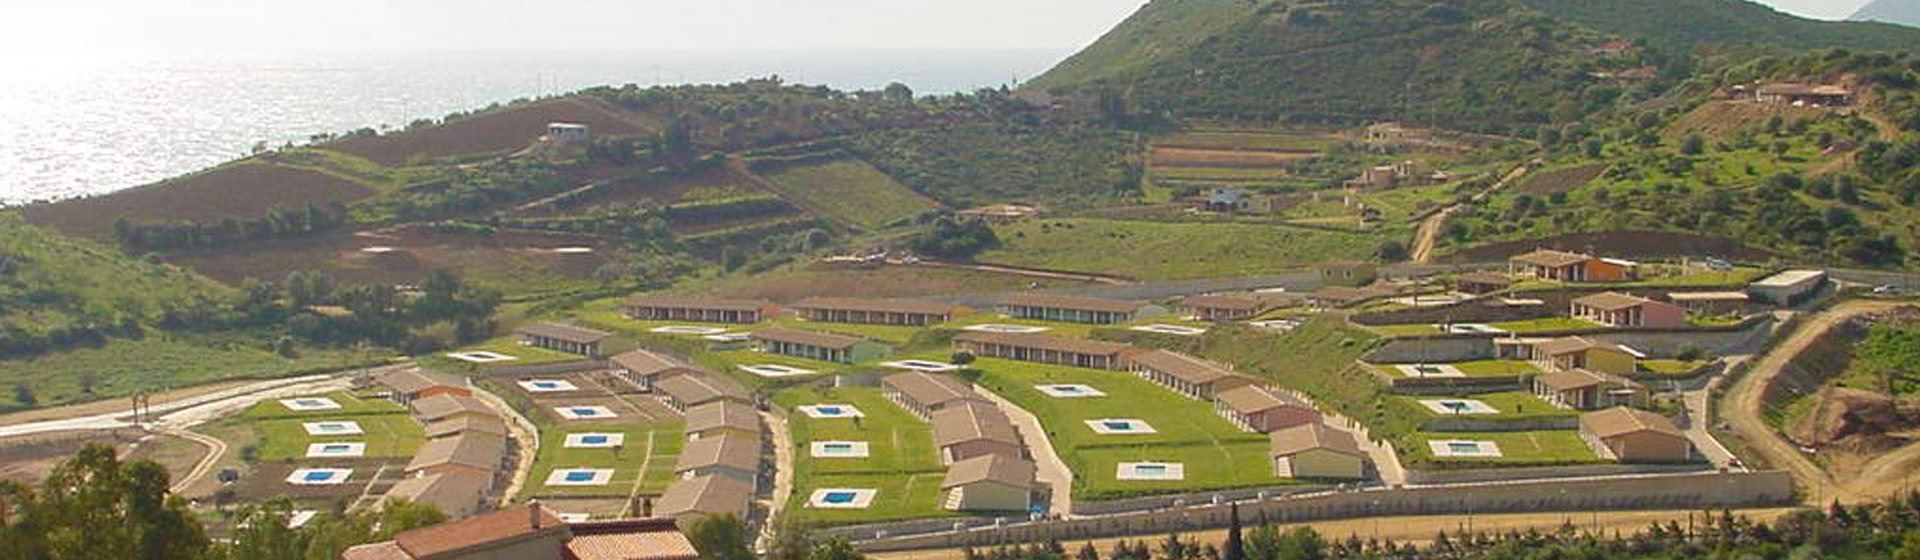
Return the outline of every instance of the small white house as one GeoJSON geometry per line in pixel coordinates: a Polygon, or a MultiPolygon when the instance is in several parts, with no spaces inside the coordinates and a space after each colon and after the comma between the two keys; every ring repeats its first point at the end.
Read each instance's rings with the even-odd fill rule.
{"type": "Polygon", "coordinates": [[[548,124],[546,138],[551,142],[563,144],[586,144],[591,142],[591,131],[589,125],[576,123],[555,122],[548,124]]]}

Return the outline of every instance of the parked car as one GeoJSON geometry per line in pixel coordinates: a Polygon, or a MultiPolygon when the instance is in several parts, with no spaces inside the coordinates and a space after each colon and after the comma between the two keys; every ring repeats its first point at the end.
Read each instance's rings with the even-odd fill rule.
{"type": "Polygon", "coordinates": [[[1718,271],[1730,271],[1734,269],[1734,265],[1730,262],[1719,258],[1710,258],[1705,261],[1705,265],[1709,270],[1718,271]]]}
{"type": "Polygon", "coordinates": [[[1876,295],[1889,296],[1894,296],[1902,293],[1902,289],[1900,286],[1889,284],[1874,287],[1872,293],[1876,295]]]}

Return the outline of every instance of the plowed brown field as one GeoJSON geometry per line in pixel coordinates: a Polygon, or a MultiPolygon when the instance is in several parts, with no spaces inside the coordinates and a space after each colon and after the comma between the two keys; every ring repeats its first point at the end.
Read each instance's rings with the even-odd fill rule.
{"type": "Polygon", "coordinates": [[[545,133],[547,125],[555,121],[588,124],[596,137],[634,135],[648,132],[641,117],[621,111],[598,101],[581,98],[565,98],[540,102],[457,119],[437,126],[373,137],[357,137],[326,144],[326,148],[365,158],[385,166],[400,166],[417,157],[428,159],[511,151],[526,147],[545,133]]]}
{"type": "Polygon", "coordinates": [[[323,205],[334,201],[349,202],[376,194],[373,188],[324,173],[261,163],[244,162],[184,178],[96,197],[25,207],[22,214],[32,224],[51,227],[66,233],[104,239],[112,235],[114,220],[124,217],[136,224],[185,220],[205,221],[229,217],[246,219],[262,217],[273,207],[298,208],[308,204],[323,205]]]}

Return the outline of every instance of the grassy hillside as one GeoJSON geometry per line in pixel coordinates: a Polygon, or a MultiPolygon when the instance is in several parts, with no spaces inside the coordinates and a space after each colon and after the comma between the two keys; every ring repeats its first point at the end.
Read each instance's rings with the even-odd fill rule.
{"type": "Polygon", "coordinates": [[[222,295],[224,289],[180,269],[129,258],[117,249],[28,225],[15,213],[0,213],[0,352],[27,352],[97,339],[106,333],[125,330],[127,326],[158,320],[166,314],[203,306],[222,295]]]}
{"type": "Polygon", "coordinates": [[[982,124],[869,133],[849,142],[851,150],[918,191],[956,208],[1003,202],[1027,202],[1058,208],[1082,208],[1111,203],[1139,188],[1133,168],[1139,147],[1133,135],[1107,128],[1083,126],[1039,126],[1008,124],[982,124]]]}
{"type": "Polygon", "coordinates": [[[1253,12],[1257,5],[1268,0],[1183,0],[1150,2],[1095,42],[1028,83],[1028,87],[1044,89],[1086,83],[1147,66],[1176,55],[1216,34],[1229,28],[1253,12]]]}
{"type": "Polygon", "coordinates": [[[1085,219],[1048,219],[1023,222],[995,228],[1003,246],[978,254],[976,261],[1048,269],[1119,275],[1148,280],[1270,274],[1332,259],[1367,259],[1378,246],[1378,238],[1372,236],[1279,226],[1223,223],[1172,223],[1085,219]]]}
{"type": "Polygon", "coordinates": [[[1569,21],[1621,36],[1644,39],[1652,43],[1686,50],[1697,46],[1746,45],[1797,50],[1833,47],[1874,50],[1902,50],[1920,43],[1920,29],[1879,23],[1814,21],[1786,14],[1760,4],[1744,0],[1524,0],[1525,4],[1569,21]]]}
{"type": "Polygon", "coordinates": [[[818,211],[835,219],[864,229],[875,230],[906,221],[937,208],[933,202],[914,193],[890,177],[859,160],[832,160],[823,162],[770,166],[760,171],[778,190],[778,194],[799,207],[818,211]]]}

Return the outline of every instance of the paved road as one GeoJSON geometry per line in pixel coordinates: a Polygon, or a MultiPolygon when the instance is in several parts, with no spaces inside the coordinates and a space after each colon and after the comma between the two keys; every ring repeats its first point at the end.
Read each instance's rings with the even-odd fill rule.
{"type": "MultiPolygon", "coordinates": [[[[346,387],[346,373],[336,373],[263,381],[231,389],[157,405],[151,410],[158,417],[151,423],[161,428],[183,428],[202,423],[236,412],[263,400],[346,387]]],[[[141,426],[130,421],[130,411],[0,426],[0,438],[51,432],[109,430],[141,426]]]]}
{"type": "Polygon", "coordinates": [[[996,394],[976,386],[975,391],[991,401],[1008,416],[1017,428],[1037,467],[1036,480],[1051,487],[1049,514],[1059,518],[1072,518],[1072,494],[1074,474],[1054,449],[1046,432],[1038,419],[1031,413],[996,394]]]}
{"type": "Polygon", "coordinates": [[[1894,302],[1872,301],[1849,301],[1841,304],[1828,311],[1811,316],[1772,351],[1760,359],[1748,373],[1732,386],[1722,403],[1722,411],[1729,424],[1755,452],[1765,457],[1772,466],[1791,472],[1797,482],[1806,493],[1805,498],[1812,504],[1835,499],[1850,501],[1853,496],[1838,485],[1825,471],[1802,454],[1797,447],[1771,428],[1763,419],[1764,397],[1765,388],[1799,355],[1832,328],[1858,316],[1886,311],[1900,305],[1894,302]]]}

